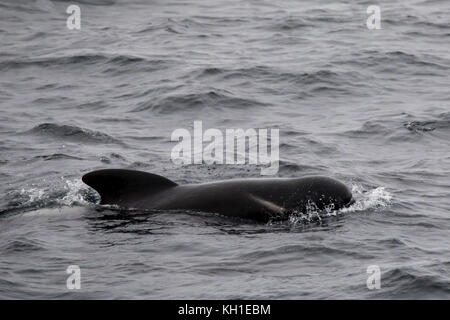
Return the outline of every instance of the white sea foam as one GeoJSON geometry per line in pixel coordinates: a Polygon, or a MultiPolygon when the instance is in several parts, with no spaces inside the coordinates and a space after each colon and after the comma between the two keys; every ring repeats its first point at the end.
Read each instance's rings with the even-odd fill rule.
{"type": "Polygon", "coordinates": [[[345,213],[349,213],[370,210],[378,210],[386,207],[392,203],[392,194],[383,187],[379,187],[367,190],[361,185],[355,184],[352,187],[352,193],[355,200],[354,204],[347,208],[343,208],[339,210],[334,210],[334,205],[331,205],[320,211],[314,203],[308,203],[305,213],[301,212],[295,212],[289,216],[289,223],[294,225],[300,222],[310,222],[315,221],[320,222],[323,218],[323,217],[340,215],[345,213]]]}
{"type": "Polygon", "coordinates": [[[45,196],[45,191],[44,189],[34,188],[27,188],[29,189],[22,188],[19,193],[21,194],[19,195],[23,197],[26,199],[23,203],[23,205],[31,205],[42,200],[45,196]]]}
{"type": "Polygon", "coordinates": [[[86,195],[88,195],[88,189],[86,185],[79,179],[72,180],[64,180],[66,193],[62,198],[56,201],[61,205],[70,206],[79,204],[84,205],[90,204],[88,203],[90,202],[86,199],[86,195]]]}
{"type": "Polygon", "coordinates": [[[79,179],[71,179],[71,180],[61,177],[61,182],[56,181],[45,187],[34,187],[22,188],[18,193],[20,197],[20,207],[33,207],[37,208],[45,206],[57,205],[62,206],[89,205],[88,204],[96,201],[97,195],[93,192],[79,179]]]}
{"type": "Polygon", "coordinates": [[[378,187],[373,189],[365,190],[362,186],[358,184],[354,184],[352,187],[352,193],[355,200],[355,203],[349,207],[338,211],[343,213],[350,212],[354,212],[367,210],[372,209],[381,209],[386,207],[391,204],[392,200],[392,194],[383,187],[378,187]]]}

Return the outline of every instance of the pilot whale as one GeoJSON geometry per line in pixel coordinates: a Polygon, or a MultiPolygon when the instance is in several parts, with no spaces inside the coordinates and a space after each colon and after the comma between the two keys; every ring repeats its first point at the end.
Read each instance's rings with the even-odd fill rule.
{"type": "Polygon", "coordinates": [[[180,185],[164,177],[158,175],[140,171],[120,169],[106,169],[91,172],[84,175],[82,181],[94,189],[100,194],[101,200],[100,204],[116,205],[122,208],[167,210],[180,209],[217,213],[226,216],[237,217],[264,222],[274,219],[285,219],[293,212],[306,212],[309,206],[314,205],[319,211],[328,208],[336,210],[354,203],[351,191],[343,183],[331,178],[319,176],[310,176],[298,178],[273,178],[235,179],[204,183],[180,185]]]}

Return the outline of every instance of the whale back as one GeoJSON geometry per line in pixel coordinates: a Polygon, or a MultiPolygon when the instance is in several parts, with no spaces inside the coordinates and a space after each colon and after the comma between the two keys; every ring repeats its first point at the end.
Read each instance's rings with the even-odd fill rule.
{"type": "Polygon", "coordinates": [[[190,210],[215,213],[266,222],[272,219],[285,219],[293,212],[308,212],[309,208],[321,210],[325,209],[336,210],[353,203],[352,193],[344,184],[332,178],[317,176],[296,178],[246,179],[228,180],[178,186],[175,182],[158,175],[139,171],[118,169],[107,169],[88,173],[82,177],[83,182],[95,189],[101,196],[101,204],[117,205],[124,208],[170,210],[190,210]]]}
{"type": "Polygon", "coordinates": [[[158,175],[140,171],[121,169],[104,169],[87,173],[82,177],[82,181],[94,189],[100,194],[101,198],[100,204],[113,204],[121,206],[129,206],[135,199],[139,199],[143,194],[148,195],[153,195],[178,185],[176,183],[164,177],[158,175]]]}

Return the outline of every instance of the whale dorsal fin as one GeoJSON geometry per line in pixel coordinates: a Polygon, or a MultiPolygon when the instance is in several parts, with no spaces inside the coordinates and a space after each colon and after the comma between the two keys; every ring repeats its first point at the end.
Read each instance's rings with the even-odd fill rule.
{"type": "Polygon", "coordinates": [[[147,196],[178,185],[176,183],[168,179],[158,175],[140,171],[121,169],[104,169],[87,173],[82,177],[82,181],[97,191],[101,197],[101,204],[116,204],[121,205],[126,204],[125,202],[136,195],[142,195],[144,192],[147,196]]]}

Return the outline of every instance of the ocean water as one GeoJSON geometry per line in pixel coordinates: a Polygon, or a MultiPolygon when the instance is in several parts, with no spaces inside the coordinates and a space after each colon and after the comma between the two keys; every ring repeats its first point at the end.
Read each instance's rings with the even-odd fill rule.
{"type": "Polygon", "coordinates": [[[450,3],[446,0],[377,1],[268,1],[264,0],[158,1],[31,1],[4,0],[0,4],[0,299],[129,299],[209,299],[406,299],[450,299],[450,3]],[[171,160],[171,134],[177,127],[192,130],[195,119],[203,122],[203,128],[278,128],[280,132],[280,165],[277,177],[296,177],[317,174],[338,178],[352,188],[356,202],[352,207],[318,218],[314,211],[282,222],[257,223],[197,212],[138,212],[98,206],[99,196],[80,181],[83,173],[102,168],[129,168],[160,174],[180,183],[194,183],[236,178],[261,177],[258,165],[175,165],[171,160]],[[381,30],[371,30],[366,27],[367,7],[373,3],[381,7],[381,30]],[[73,3],[81,7],[81,30],[68,30],[66,8],[73,3]],[[73,264],[81,268],[81,290],[68,290],[66,269],[73,264]],[[380,289],[369,290],[367,268],[374,265],[380,267],[380,289]]]}

